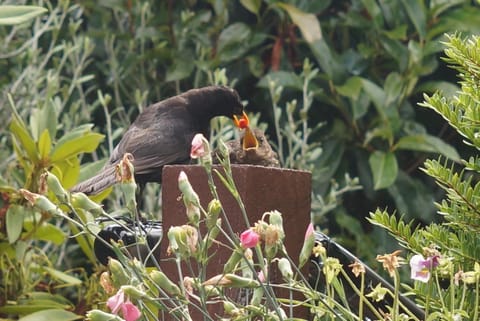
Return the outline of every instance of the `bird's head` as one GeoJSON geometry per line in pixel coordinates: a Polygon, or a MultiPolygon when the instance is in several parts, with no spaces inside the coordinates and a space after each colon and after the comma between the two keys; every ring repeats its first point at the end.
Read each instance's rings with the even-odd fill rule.
{"type": "Polygon", "coordinates": [[[258,148],[259,144],[259,143],[253,131],[251,130],[250,125],[249,119],[246,113],[242,111],[242,116],[243,117],[239,118],[235,115],[233,116],[234,120],[235,126],[240,129],[245,129],[245,132],[242,141],[242,148],[247,151],[250,150],[254,150],[258,148]]]}
{"type": "Polygon", "coordinates": [[[222,106],[222,115],[232,118],[236,116],[243,116],[244,111],[244,107],[242,103],[241,99],[238,93],[235,89],[225,86],[211,86],[207,88],[214,92],[214,96],[217,100],[220,106],[222,106]]]}
{"type": "Polygon", "coordinates": [[[192,89],[181,95],[188,101],[187,107],[192,114],[204,121],[208,121],[214,117],[219,116],[225,116],[233,119],[236,116],[242,116],[243,114],[244,108],[239,95],[236,90],[233,89],[226,86],[209,86],[201,88],[192,89]]]}

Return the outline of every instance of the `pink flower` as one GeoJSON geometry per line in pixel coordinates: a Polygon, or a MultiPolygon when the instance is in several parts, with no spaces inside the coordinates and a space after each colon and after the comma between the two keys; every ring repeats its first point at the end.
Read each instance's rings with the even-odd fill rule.
{"type": "Polygon", "coordinates": [[[266,281],[266,274],[268,274],[268,266],[266,265],[265,264],[264,269],[263,269],[259,271],[257,277],[258,275],[258,278],[261,283],[265,283],[266,281]],[[264,272],[265,270],[265,274],[264,272]]]}
{"type": "Polygon", "coordinates": [[[141,313],[137,307],[128,299],[125,302],[125,294],[121,288],[114,296],[110,297],[107,301],[107,305],[114,314],[117,314],[121,310],[123,318],[127,321],[135,321],[141,317],[141,313]]]}
{"type": "Polygon", "coordinates": [[[240,237],[241,246],[244,248],[250,248],[255,247],[258,243],[260,239],[260,236],[256,232],[251,229],[248,229],[241,234],[240,237]]]}
{"type": "Polygon", "coordinates": [[[438,263],[439,256],[428,257],[426,260],[422,255],[417,255],[412,256],[410,260],[411,274],[411,278],[418,281],[422,282],[427,283],[430,277],[431,271],[434,267],[438,266],[439,262],[438,263]]]}
{"type": "Polygon", "coordinates": [[[195,159],[203,157],[206,153],[204,142],[206,139],[201,133],[195,135],[193,139],[191,144],[191,148],[190,157],[193,159],[195,159]]]}
{"type": "Polygon", "coordinates": [[[137,307],[129,300],[128,300],[121,306],[123,318],[127,321],[135,321],[139,319],[141,315],[141,313],[137,307]]]}
{"type": "Polygon", "coordinates": [[[310,223],[307,228],[306,232],[305,233],[305,238],[303,239],[307,240],[310,236],[312,236],[314,232],[314,228],[312,223],[310,223]]]}

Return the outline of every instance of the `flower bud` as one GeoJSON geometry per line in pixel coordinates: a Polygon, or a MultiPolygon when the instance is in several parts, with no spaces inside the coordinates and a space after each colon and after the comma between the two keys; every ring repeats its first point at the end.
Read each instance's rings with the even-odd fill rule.
{"type": "Polygon", "coordinates": [[[282,275],[287,281],[291,281],[293,278],[293,273],[291,265],[289,260],[285,258],[280,258],[278,261],[278,267],[282,275]]]}
{"type": "Polygon", "coordinates": [[[245,310],[242,308],[238,308],[236,305],[229,301],[223,301],[223,306],[225,313],[232,317],[231,319],[234,320],[241,320],[245,319],[245,310]]]}
{"type": "Polygon", "coordinates": [[[253,229],[248,229],[241,234],[240,237],[241,246],[244,248],[248,248],[255,247],[258,243],[260,239],[260,235],[256,233],[253,229]]]}
{"type": "Polygon", "coordinates": [[[218,199],[212,199],[208,205],[207,215],[206,220],[206,225],[208,229],[210,229],[217,224],[217,220],[222,209],[222,205],[218,199]]]}
{"type": "Polygon", "coordinates": [[[201,133],[195,135],[192,141],[190,156],[193,159],[199,159],[200,163],[205,166],[207,170],[211,170],[212,163],[212,159],[210,147],[208,140],[201,133]]]}
{"type": "Polygon", "coordinates": [[[230,161],[229,154],[230,152],[226,144],[221,140],[220,140],[218,144],[217,148],[219,152],[219,155],[217,155],[221,161],[221,165],[222,164],[227,167],[230,167],[230,161]]]}
{"type": "Polygon", "coordinates": [[[110,274],[113,285],[116,287],[114,288],[119,288],[123,285],[129,284],[130,282],[130,278],[122,264],[117,260],[112,258],[110,258],[108,263],[108,267],[110,271],[111,275],[110,274]]]}
{"type": "Polygon", "coordinates": [[[46,179],[47,185],[50,191],[52,191],[59,201],[63,203],[67,203],[68,201],[68,194],[63,187],[57,177],[50,172],[45,173],[41,175],[46,177],[46,179]]]}
{"type": "Polygon", "coordinates": [[[244,253],[244,259],[240,261],[242,276],[246,278],[253,278],[253,272],[252,267],[254,266],[253,257],[253,253],[251,249],[247,248],[244,253]]]}
{"type": "Polygon", "coordinates": [[[169,228],[168,234],[168,238],[170,243],[169,248],[169,252],[172,252],[179,256],[183,259],[187,258],[191,256],[197,252],[198,234],[197,230],[193,227],[188,225],[181,226],[173,226],[169,228]]]}
{"type": "Polygon", "coordinates": [[[285,236],[283,225],[283,220],[282,215],[279,211],[275,210],[267,213],[269,213],[269,223],[274,226],[278,228],[279,237],[282,242],[285,236]]]}
{"type": "Polygon", "coordinates": [[[64,213],[53,203],[46,197],[43,195],[33,193],[25,189],[20,189],[19,191],[22,196],[32,205],[36,208],[42,211],[48,212],[50,214],[56,216],[64,216],[64,213]]]}
{"type": "Polygon", "coordinates": [[[307,228],[305,235],[304,243],[300,252],[299,259],[299,266],[297,267],[301,268],[309,261],[312,254],[313,248],[315,244],[315,238],[313,225],[314,224],[310,223],[307,228]]]}
{"type": "Polygon", "coordinates": [[[91,213],[95,216],[97,217],[102,215],[106,215],[105,211],[103,209],[102,205],[99,204],[90,199],[88,196],[83,193],[74,193],[71,197],[71,202],[74,208],[80,208],[91,213]]]}
{"type": "Polygon", "coordinates": [[[124,194],[126,203],[128,208],[132,211],[136,209],[136,190],[137,186],[135,182],[134,176],[133,155],[129,153],[125,153],[120,163],[116,165],[116,177],[117,181],[121,183],[120,186],[124,194]]]}
{"type": "Polygon", "coordinates": [[[116,290],[113,285],[109,273],[105,271],[100,275],[100,279],[99,282],[102,287],[105,291],[106,293],[110,295],[116,292],[116,290]]]}
{"type": "Polygon", "coordinates": [[[197,226],[200,219],[200,202],[198,194],[196,193],[191,185],[185,172],[181,171],[178,178],[178,187],[182,193],[182,197],[184,204],[186,208],[186,212],[189,222],[195,226],[197,226]]]}
{"type": "Polygon", "coordinates": [[[109,313],[98,310],[94,309],[96,310],[92,310],[88,311],[86,315],[87,321],[123,321],[124,319],[114,314],[109,313]]]}
{"type": "Polygon", "coordinates": [[[342,268],[342,264],[340,262],[337,258],[327,257],[324,262],[323,271],[326,281],[327,284],[331,284],[334,279],[340,272],[342,268]]]}
{"type": "Polygon", "coordinates": [[[202,285],[209,285],[226,287],[237,288],[255,288],[260,286],[259,282],[250,278],[246,278],[233,274],[229,273],[227,274],[223,274],[217,275],[204,282],[202,285]]]}
{"type": "Polygon", "coordinates": [[[130,285],[125,285],[120,288],[125,292],[123,293],[127,294],[130,298],[139,299],[143,299],[147,298],[147,294],[139,289],[140,288],[130,285]]]}
{"type": "Polygon", "coordinates": [[[181,291],[179,287],[166,276],[162,271],[154,270],[149,274],[155,284],[159,286],[162,289],[168,294],[174,296],[179,296],[181,295],[181,291]]]}

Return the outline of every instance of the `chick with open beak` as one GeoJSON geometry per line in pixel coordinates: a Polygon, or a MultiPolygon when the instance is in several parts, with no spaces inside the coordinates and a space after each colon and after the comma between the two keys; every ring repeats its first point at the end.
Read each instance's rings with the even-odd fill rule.
{"type": "Polygon", "coordinates": [[[235,125],[237,128],[246,130],[245,131],[242,140],[242,147],[245,151],[254,150],[258,149],[259,145],[259,144],[258,140],[253,132],[250,127],[250,123],[247,115],[244,111],[243,113],[242,118],[238,119],[239,118],[235,115],[233,116],[235,125]]]}
{"type": "Polygon", "coordinates": [[[234,116],[234,122],[236,127],[243,131],[243,135],[240,138],[240,140],[234,140],[226,142],[226,144],[229,150],[229,156],[231,164],[246,164],[263,166],[268,167],[280,167],[277,153],[273,150],[266,137],[263,131],[257,128],[252,129],[250,126],[250,122],[246,113],[244,112],[241,118],[234,116]]]}

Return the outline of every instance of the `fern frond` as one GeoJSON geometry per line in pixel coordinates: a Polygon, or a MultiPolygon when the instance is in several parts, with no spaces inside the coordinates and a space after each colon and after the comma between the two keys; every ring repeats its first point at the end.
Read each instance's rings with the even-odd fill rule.
{"type": "Polygon", "coordinates": [[[449,166],[448,161],[442,162],[440,160],[427,160],[424,165],[423,171],[436,180],[437,184],[443,188],[446,192],[446,199],[441,202],[436,204],[439,209],[439,213],[445,216],[445,219],[452,225],[457,225],[459,229],[469,230],[474,233],[480,232],[480,182],[473,184],[473,175],[467,171],[456,172],[453,164],[449,166]]]}
{"type": "Polygon", "coordinates": [[[387,230],[400,244],[400,245],[413,251],[418,253],[422,253],[422,246],[423,240],[417,232],[417,229],[412,227],[413,223],[413,220],[407,223],[403,221],[403,216],[397,219],[394,213],[390,215],[388,212],[378,209],[374,212],[369,212],[370,217],[366,219],[371,223],[375,225],[379,226],[387,230]]]}

